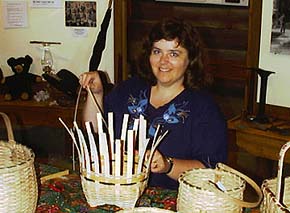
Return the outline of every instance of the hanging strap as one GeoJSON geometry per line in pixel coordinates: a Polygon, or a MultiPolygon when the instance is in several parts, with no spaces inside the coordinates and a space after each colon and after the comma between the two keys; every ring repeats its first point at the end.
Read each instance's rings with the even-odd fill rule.
{"type": "Polygon", "coordinates": [[[213,186],[212,189],[222,197],[231,201],[242,207],[251,208],[253,208],[259,205],[263,197],[262,192],[260,188],[252,179],[238,171],[224,164],[220,163],[218,163],[217,166],[217,171],[224,171],[229,172],[238,176],[245,180],[246,182],[247,183],[254,189],[258,196],[258,200],[253,202],[248,202],[235,198],[231,197],[231,196],[223,192],[217,188],[213,186]]]}

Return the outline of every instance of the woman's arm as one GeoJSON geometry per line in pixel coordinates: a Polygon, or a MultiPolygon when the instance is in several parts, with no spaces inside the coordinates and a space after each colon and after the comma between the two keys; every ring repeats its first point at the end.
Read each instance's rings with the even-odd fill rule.
{"type": "Polygon", "coordinates": [[[197,160],[187,160],[174,158],[170,158],[166,157],[163,155],[157,150],[156,150],[153,157],[151,164],[151,171],[154,173],[165,173],[171,178],[177,180],[182,172],[195,168],[205,168],[204,164],[197,160]]]}
{"type": "MultiPolygon", "coordinates": [[[[79,82],[82,87],[88,90],[90,89],[94,97],[103,112],[103,97],[104,93],[103,90],[103,86],[99,75],[97,71],[90,72],[86,72],[80,75],[80,79],[79,82]]],[[[83,110],[83,121],[86,122],[88,121],[92,123],[95,132],[97,132],[97,118],[96,113],[101,111],[99,111],[97,106],[95,106],[93,98],[91,96],[88,91],[86,102],[85,102],[83,110]]]]}

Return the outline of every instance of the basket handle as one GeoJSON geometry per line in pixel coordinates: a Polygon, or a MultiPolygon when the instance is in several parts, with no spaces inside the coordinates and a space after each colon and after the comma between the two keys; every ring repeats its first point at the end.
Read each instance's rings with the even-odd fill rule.
{"type": "Polygon", "coordinates": [[[281,190],[282,180],[283,166],[284,158],[286,153],[290,147],[290,141],[289,141],[283,145],[279,153],[278,170],[277,178],[276,195],[276,200],[280,203],[282,203],[282,200],[279,199],[282,199],[281,190]]]}
{"type": "Polygon", "coordinates": [[[224,164],[220,163],[218,163],[217,166],[217,170],[223,170],[234,174],[237,175],[246,181],[256,192],[258,196],[258,200],[254,202],[248,202],[235,198],[234,198],[218,189],[214,187],[212,188],[217,192],[223,197],[227,199],[229,199],[235,203],[243,207],[252,208],[253,208],[259,205],[263,197],[262,192],[260,188],[252,179],[238,171],[224,164]]]}
{"type": "Polygon", "coordinates": [[[11,122],[7,114],[6,114],[2,112],[0,112],[0,114],[2,117],[4,121],[6,127],[8,138],[8,142],[15,142],[12,128],[11,122]]]}

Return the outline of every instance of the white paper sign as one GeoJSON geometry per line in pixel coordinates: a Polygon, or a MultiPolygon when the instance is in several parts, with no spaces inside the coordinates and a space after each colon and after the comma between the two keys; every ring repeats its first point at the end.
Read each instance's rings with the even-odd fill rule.
{"type": "Polygon", "coordinates": [[[30,7],[46,8],[60,8],[61,6],[61,0],[31,0],[30,7]]]}
{"type": "Polygon", "coordinates": [[[27,17],[27,2],[21,1],[4,1],[3,4],[3,14],[4,24],[4,28],[22,28],[27,27],[28,20],[27,17]]]}
{"type": "Polygon", "coordinates": [[[84,28],[73,28],[72,31],[72,36],[78,38],[76,37],[80,38],[84,38],[88,36],[88,29],[84,28]]]}

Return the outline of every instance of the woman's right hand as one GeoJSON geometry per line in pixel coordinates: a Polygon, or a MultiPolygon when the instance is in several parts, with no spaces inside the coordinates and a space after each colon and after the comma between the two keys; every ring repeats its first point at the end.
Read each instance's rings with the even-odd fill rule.
{"type": "Polygon", "coordinates": [[[103,87],[98,71],[89,71],[91,72],[86,72],[81,74],[79,78],[79,82],[82,87],[86,89],[88,89],[90,88],[92,92],[93,93],[97,95],[103,95],[103,87]]]}

